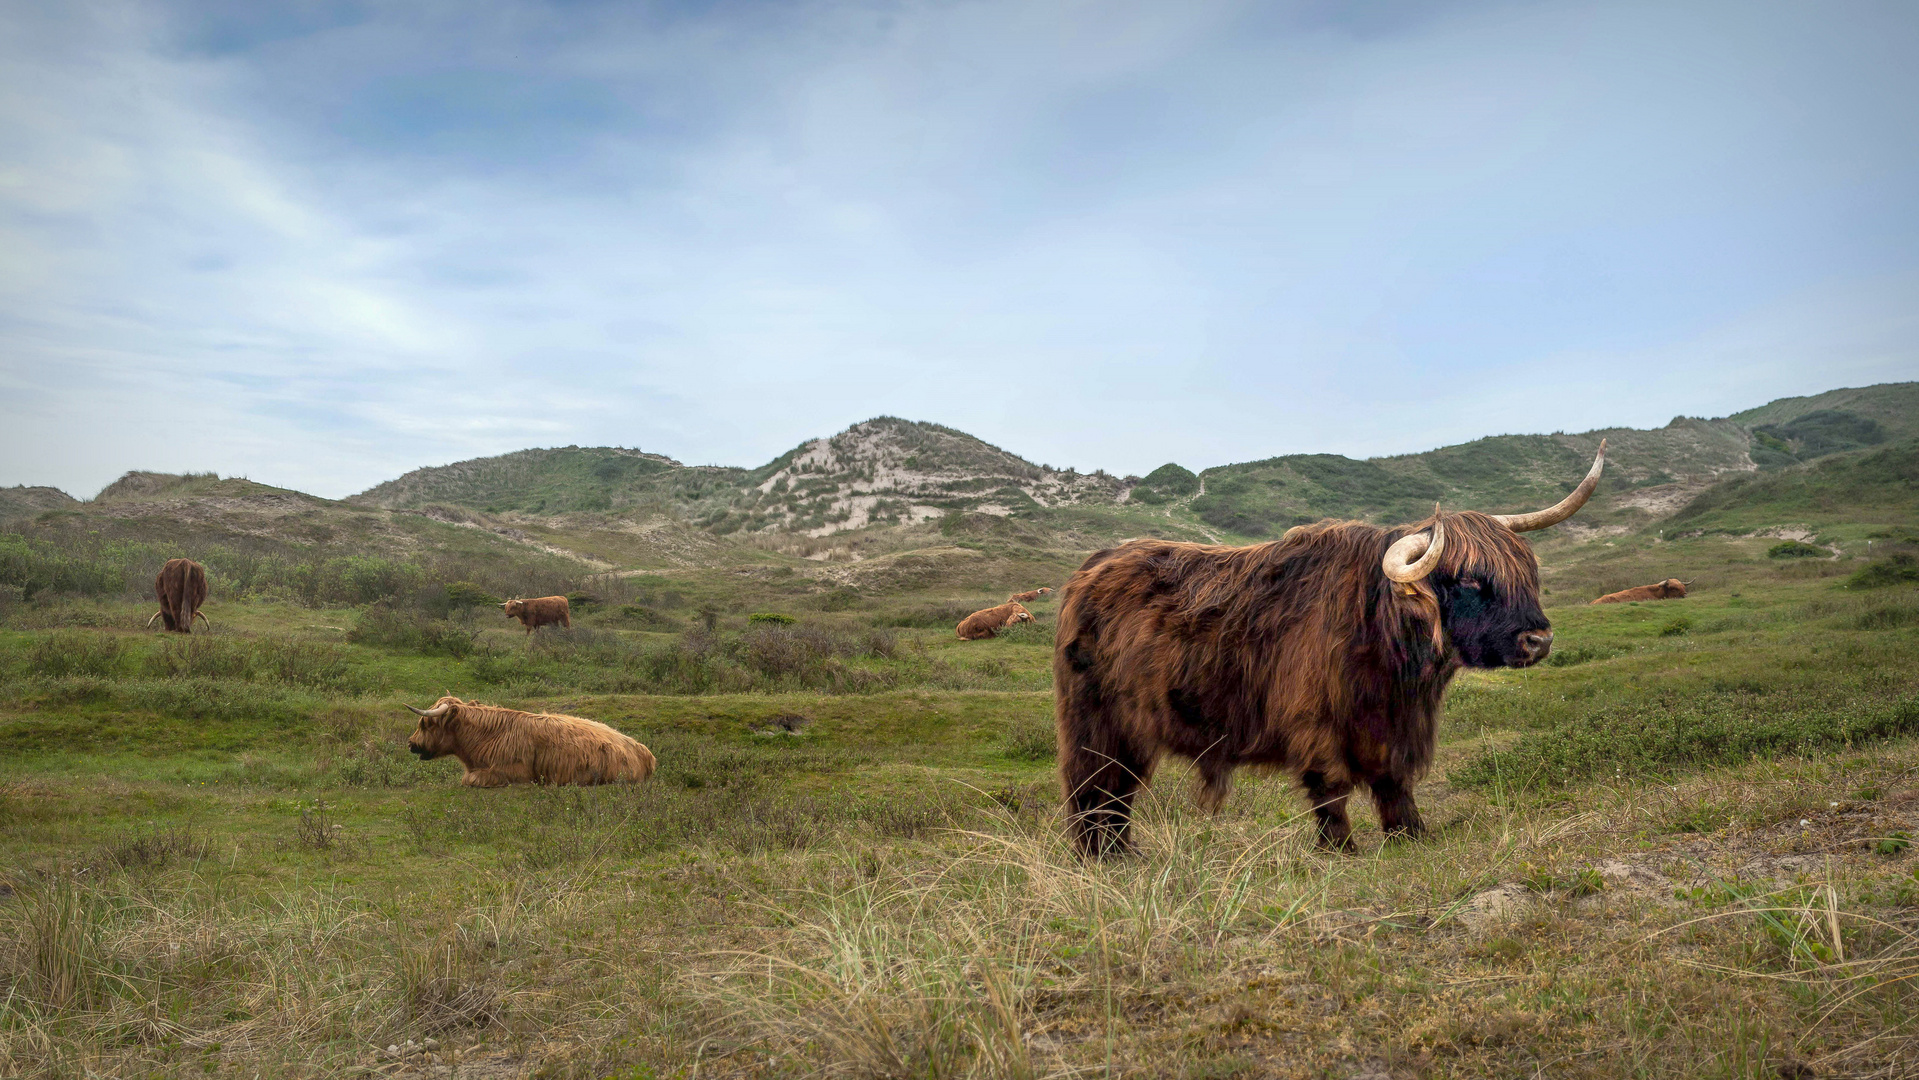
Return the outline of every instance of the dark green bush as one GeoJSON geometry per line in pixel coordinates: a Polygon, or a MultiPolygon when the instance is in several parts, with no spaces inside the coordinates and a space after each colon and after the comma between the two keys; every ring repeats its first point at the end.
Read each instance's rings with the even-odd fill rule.
{"type": "Polygon", "coordinates": [[[832,590],[820,597],[818,602],[820,610],[827,612],[837,612],[849,610],[858,605],[862,597],[857,589],[850,587],[841,587],[832,590]]]}
{"type": "Polygon", "coordinates": [[[361,614],[347,636],[349,641],[405,649],[426,655],[446,655],[459,659],[472,655],[477,649],[478,631],[463,628],[443,619],[434,619],[381,604],[369,608],[361,614]]]}
{"type": "Polygon", "coordinates": [[[1885,559],[1874,561],[1851,575],[1844,584],[1849,588],[1879,588],[1915,582],[1919,582],[1919,559],[1901,551],[1885,559]]]}
{"type": "Polygon", "coordinates": [[[748,624],[785,625],[791,625],[797,621],[793,616],[780,613],[768,612],[755,612],[748,615],[748,624]]]}
{"type": "Polygon", "coordinates": [[[73,676],[108,677],[115,673],[123,650],[123,643],[117,636],[79,631],[58,631],[35,640],[28,654],[31,673],[54,678],[73,676]]]}
{"type": "Polygon", "coordinates": [[[620,607],[616,613],[618,621],[634,628],[656,631],[677,631],[683,627],[680,622],[651,607],[641,604],[627,604],[620,607]]]}
{"type": "Polygon", "coordinates": [[[1823,548],[1795,540],[1786,540],[1772,546],[1767,553],[1768,557],[1774,559],[1829,558],[1832,553],[1823,548]]]}
{"type": "Polygon", "coordinates": [[[456,581],[445,586],[446,599],[450,608],[481,607],[500,607],[503,602],[502,598],[493,595],[479,586],[463,581],[456,581]]]}
{"type": "Polygon", "coordinates": [[[1565,648],[1555,647],[1549,654],[1545,662],[1549,667],[1567,667],[1610,658],[1619,654],[1620,650],[1590,645],[1578,645],[1565,648]]]}
{"type": "Polygon", "coordinates": [[[1693,625],[1691,619],[1685,616],[1678,616],[1664,623],[1659,630],[1659,636],[1664,637],[1682,636],[1691,632],[1693,625]]]}
{"type": "Polygon", "coordinates": [[[1765,708],[1756,708],[1749,694],[1663,694],[1643,703],[1595,710],[1545,731],[1529,733],[1508,747],[1479,754],[1448,774],[1451,781],[1471,788],[1545,789],[1592,779],[1664,774],[1676,769],[1736,763],[1751,758],[1826,751],[1919,733],[1919,698],[1877,707],[1837,707],[1821,702],[1768,702],[1765,708]]]}

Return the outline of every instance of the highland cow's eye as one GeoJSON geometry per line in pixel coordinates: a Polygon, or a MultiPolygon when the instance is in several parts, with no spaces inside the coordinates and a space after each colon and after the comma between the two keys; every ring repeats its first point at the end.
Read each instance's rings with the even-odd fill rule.
{"type": "Polygon", "coordinates": [[[1459,578],[1457,583],[1462,590],[1475,592],[1482,591],[1484,585],[1479,579],[1467,576],[1459,578]]]}

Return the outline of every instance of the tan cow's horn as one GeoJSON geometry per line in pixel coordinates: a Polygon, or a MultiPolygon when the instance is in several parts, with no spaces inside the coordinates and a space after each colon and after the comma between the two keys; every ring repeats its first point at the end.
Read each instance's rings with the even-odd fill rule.
{"type": "Polygon", "coordinates": [[[206,617],[202,611],[195,610],[195,617],[199,618],[206,626],[209,631],[211,631],[211,625],[210,620],[206,617]]]}
{"type": "Polygon", "coordinates": [[[441,704],[430,710],[421,710],[409,705],[404,706],[417,715],[424,718],[439,718],[452,708],[451,704],[441,704]]]}
{"type": "Polygon", "coordinates": [[[1587,502],[1596,486],[1603,469],[1607,442],[1603,437],[1593,463],[1587,475],[1567,497],[1550,508],[1526,514],[1506,515],[1490,515],[1493,520],[1516,532],[1532,531],[1552,526],[1572,516],[1587,502]]]}
{"type": "Polygon", "coordinates": [[[156,611],[146,622],[145,627],[149,628],[153,625],[154,621],[160,618],[164,614],[164,610],[160,611],[156,611]]]}
{"type": "Polygon", "coordinates": [[[1425,578],[1436,567],[1445,543],[1443,524],[1436,504],[1434,515],[1434,524],[1431,530],[1415,533],[1402,538],[1389,547],[1382,560],[1382,570],[1390,580],[1401,583],[1411,583],[1425,578]]]}

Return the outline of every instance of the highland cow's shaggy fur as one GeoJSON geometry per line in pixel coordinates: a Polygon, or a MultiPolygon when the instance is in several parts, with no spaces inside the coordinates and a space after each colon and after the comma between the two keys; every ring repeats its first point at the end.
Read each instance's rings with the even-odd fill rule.
{"type": "Polygon", "coordinates": [[[960,622],[956,629],[958,637],[962,640],[977,640],[995,637],[1000,631],[1021,622],[1032,621],[1034,617],[1019,602],[1010,602],[973,613],[960,622]]]}
{"type": "Polygon", "coordinates": [[[501,605],[506,617],[519,619],[529,635],[540,626],[557,623],[567,628],[571,627],[569,602],[566,596],[550,596],[541,598],[508,600],[501,605]]]}
{"type": "Polygon", "coordinates": [[[197,615],[210,631],[210,622],[199,609],[207,597],[209,590],[205,569],[201,564],[185,558],[175,558],[166,562],[155,579],[154,586],[160,609],[148,622],[149,627],[156,618],[164,619],[165,630],[192,634],[192,621],[197,615]]]}
{"type": "Polygon", "coordinates": [[[1054,659],[1057,734],[1062,780],[1076,843],[1095,858],[1127,850],[1132,799],[1167,752],[1189,757],[1196,763],[1201,803],[1211,809],[1223,802],[1236,766],[1285,769],[1300,778],[1319,821],[1321,844],[1343,850],[1351,845],[1345,802],[1354,785],[1369,784],[1385,831],[1417,835],[1423,827],[1411,790],[1433,759],[1442,694],[1461,667],[1525,666],[1543,659],[1551,638],[1539,602],[1538,564],[1524,539],[1484,514],[1446,514],[1444,553],[1427,578],[1399,585],[1381,573],[1382,557],[1393,542],[1434,522],[1389,530],[1357,522],[1325,522],[1293,529],[1280,541],[1239,548],[1139,539],[1089,557],[1062,591],[1054,659]]]}
{"type": "Polygon", "coordinates": [[[496,787],[516,783],[579,785],[645,781],[654,771],[657,759],[644,745],[602,723],[574,716],[530,713],[466,701],[446,695],[421,717],[408,741],[410,750],[424,760],[453,755],[465,768],[462,784],[478,787],[496,787]]]}
{"type": "Polygon", "coordinates": [[[1687,597],[1687,584],[1673,577],[1662,582],[1650,585],[1636,587],[1604,595],[1589,602],[1594,605],[1599,604],[1632,602],[1687,597]]]}

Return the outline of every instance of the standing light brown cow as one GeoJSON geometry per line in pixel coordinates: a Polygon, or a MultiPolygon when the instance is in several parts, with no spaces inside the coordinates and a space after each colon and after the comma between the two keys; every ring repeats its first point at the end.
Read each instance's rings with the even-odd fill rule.
{"type": "Polygon", "coordinates": [[[167,561],[155,579],[154,588],[161,609],[150,617],[146,625],[151,627],[155,619],[164,619],[165,630],[192,634],[192,620],[197,616],[211,631],[210,620],[199,610],[209,592],[205,569],[201,564],[185,558],[177,558],[167,561]]]}
{"type": "Polygon", "coordinates": [[[426,711],[407,706],[420,720],[408,741],[410,751],[424,760],[453,755],[464,766],[463,785],[479,787],[499,787],[514,783],[581,785],[644,781],[655,771],[656,758],[644,745],[601,722],[566,715],[528,713],[444,696],[426,711]]]}
{"type": "Polygon", "coordinates": [[[1686,597],[1688,583],[1675,578],[1669,578],[1662,582],[1650,585],[1636,587],[1604,595],[1589,602],[1590,605],[1613,603],[1621,603],[1686,597]]]}
{"type": "Polygon", "coordinates": [[[571,627],[569,602],[565,596],[550,596],[541,598],[508,600],[501,605],[506,617],[519,619],[529,635],[540,626],[557,623],[567,628],[571,627]]]}
{"type": "Polygon", "coordinates": [[[1318,843],[1341,851],[1353,847],[1345,802],[1356,785],[1369,786],[1385,833],[1418,835],[1423,827],[1411,790],[1433,760],[1441,702],[1449,683],[1462,668],[1529,667],[1547,657],[1553,637],[1541,607],[1537,559],[1520,533],[1553,525],[1577,512],[1595,490],[1604,462],[1604,441],[1587,475],[1567,498],[1547,510],[1523,514],[1450,513],[1398,528],[1328,521],[1291,530],[1279,541],[1239,548],[1139,539],[1090,556],[1062,590],[1054,658],[1058,752],[1072,835],[1086,857],[1110,856],[1127,851],[1133,798],[1168,752],[1195,761],[1201,805],[1215,809],[1225,798],[1235,769],[1246,764],[1286,770],[1299,778],[1318,821],[1318,843]]]}
{"type": "Polygon", "coordinates": [[[957,625],[957,635],[962,640],[980,640],[994,637],[1002,630],[1022,622],[1033,621],[1033,616],[1019,602],[1010,602],[972,613],[957,625]]]}
{"type": "Polygon", "coordinates": [[[1009,597],[1009,602],[1032,602],[1050,594],[1054,591],[1049,587],[1042,587],[1037,589],[1014,594],[1009,597]]]}

